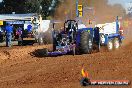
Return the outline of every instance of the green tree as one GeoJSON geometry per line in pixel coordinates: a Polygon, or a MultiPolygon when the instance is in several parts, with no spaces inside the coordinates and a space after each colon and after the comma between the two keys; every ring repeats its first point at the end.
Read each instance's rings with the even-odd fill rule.
{"type": "Polygon", "coordinates": [[[37,13],[42,15],[44,19],[45,19],[50,16],[53,16],[57,6],[59,5],[59,0],[27,0],[27,2],[25,2],[26,6],[26,8],[28,11],[26,12],[31,13],[32,12],[33,13],[37,13]]]}
{"type": "Polygon", "coordinates": [[[11,13],[13,12],[18,13],[22,13],[20,14],[25,13],[35,13],[42,14],[42,15],[45,19],[49,16],[53,16],[57,6],[58,6],[60,1],[58,0],[3,0],[3,2],[1,6],[2,6],[2,9],[0,9],[1,14],[2,13],[11,13]]]}
{"type": "Polygon", "coordinates": [[[14,12],[19,13],[25,13],[25,4],[26,0],[3,0],[4,8],[4,12],[2,13],[10,13],[14,12]]]}
{"type": "Polygon", "coordinates": [[[58,0],[49,0],[48,2],[45,0],[43,0],[42,3],[42,9],[43,7],[42,11],[44,12],[42,12],[44,15],[46,17],[52,15],[50,16],[54,16],[54,12],[55,12],[57,7],[60,3],[60,1],[58,0]]]}

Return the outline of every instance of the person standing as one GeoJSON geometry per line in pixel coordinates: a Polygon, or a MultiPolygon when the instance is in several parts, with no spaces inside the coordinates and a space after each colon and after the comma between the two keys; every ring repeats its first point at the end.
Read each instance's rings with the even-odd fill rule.
{"type": "Polygon", "coordinates": [[[11,42],[13,30],[13,26],[11,26],[8,22],[5,29],[6,33],[6,45],[7,47],[11,47],[11,42]]]}
{"type": "Polygon", "coordinates": [[[16,33],[18,36],[18,45],[22,45],[22,28],[20,26],[17,30],[17,33],[16,33]]]}
{"type": "Polygon", "coordinates": [[[28,25],[27,28],[28,32],[31,32],[32,30],[32,25],[28,25]]]}

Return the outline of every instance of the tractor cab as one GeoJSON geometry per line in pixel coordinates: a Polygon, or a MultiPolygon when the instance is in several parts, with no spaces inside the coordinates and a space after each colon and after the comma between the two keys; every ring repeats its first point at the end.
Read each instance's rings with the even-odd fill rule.
{"type": "Polygon", "coordinates": [[[68,32],[66,33],[71,32],[76,32],[78,29],[78,25],[76,21],[74,20],[67,20],[66,22],[65,20],[64,27],[64,31],[68,32]]]}
{"type": "Polygon", "coordinates": [[[65,20],[64,26],[64,30],[67,36],[69,37],[70,43],[75,43],[76,34],[78,29],[78,23],[74,20],[67,20],[66,22],[65,20]]]}

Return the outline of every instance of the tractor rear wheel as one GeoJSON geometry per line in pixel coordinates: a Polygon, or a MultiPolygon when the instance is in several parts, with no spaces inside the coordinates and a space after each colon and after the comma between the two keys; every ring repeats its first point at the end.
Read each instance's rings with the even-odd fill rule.
{"type": "Polygon", "coordinates": [[[91,53],[93,48],[92,37],[87,31],[83,31],[80,36],[80,48],[81,54],[88,54],[86,53],[90,54],[91,53]]]}

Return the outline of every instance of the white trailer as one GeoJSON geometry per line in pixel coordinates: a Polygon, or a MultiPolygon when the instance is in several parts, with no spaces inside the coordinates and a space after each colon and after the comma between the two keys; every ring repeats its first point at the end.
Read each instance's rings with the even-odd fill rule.
{"type": "Polygon", "coordinates": [[[99,28],[100,40],[100,45],[107,45],[108,50],[118,49],[120,46],[122,42],[122,38],[123,39],[125,38],[121,35],[120,30],[121,24],[118,20],[118,16],[116,22],[102,24],[98,24],[95,26],[99,28]]]}

